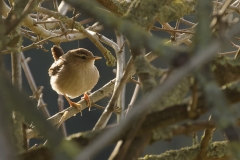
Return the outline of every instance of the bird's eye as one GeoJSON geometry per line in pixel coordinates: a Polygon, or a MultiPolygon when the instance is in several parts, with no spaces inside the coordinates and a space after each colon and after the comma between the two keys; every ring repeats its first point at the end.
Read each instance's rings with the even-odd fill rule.
{"type": "Polygon", "coordinates": [[[86,56],[80,56],[81,59],[86,59],[86,56]]]}

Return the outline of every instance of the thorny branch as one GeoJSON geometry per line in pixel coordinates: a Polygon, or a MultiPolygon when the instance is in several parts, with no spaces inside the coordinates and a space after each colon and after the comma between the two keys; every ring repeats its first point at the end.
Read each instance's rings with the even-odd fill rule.
{"type": "MultiPolygon", "coordinates": [[[[52,36],[56,38],[52,38],[50,41],[57,43],[63,42],[72,41],[79,39],[81,39],[85,38],[85,36],[84,34],[80,32],[76,32],[76,30],[67,30],[67,35],[68,39],[66,39],[65,35],[62,35],[62,33],[59,33],[58,30],[53,31],[46,29],[42,26],[38,24],[35,23],[37,22],[36,20],[32,18],[28,15],[24,20],[23,18],[23,25],[27,27],[31,30],[37,35],[43,38],[47,38],[52,36]]],[[[10,10],[9,6],[4,2],[3,3],[3,16],[6,17],[7,17],[7,14],[10,10]]],[[[97,32],[102,30],[102,26],[96,25],[92,25],[94,26],[89,27],[89,30],[95,31],[97,32]]]]}

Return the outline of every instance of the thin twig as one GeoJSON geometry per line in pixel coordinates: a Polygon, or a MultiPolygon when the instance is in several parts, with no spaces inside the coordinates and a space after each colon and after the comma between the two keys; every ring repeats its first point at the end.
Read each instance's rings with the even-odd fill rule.
{"type": "MultiPolygon", "coordinates": [[[[15,19],[14,23],[13,21],[12,23],[6,30],[4,34],[7,35],[19,25],[19,23],[21,23],[24,18],[31,12],[32,12],[32,11],[40,0],[36,1],[32,0],[30,1],[29,1],[21,15],[20,14],[19,18],[15,19]]],[[[20,3],[24,3],[22,2],[17,2],[20,3]]]]}
{"type": "Polygon", "coordinates": [[[183,18],[180,18],[180,20],[181,22],[190,26],[194,26],[195,24],[195,23],[188,21],[183,18]]]}
{"type": "Polygon", "coordinates": [[[95,104],[97,103],[92,103],[92,106],[96,107],[97,109],[104,110],[106,108],[99,105],[95,104]]]}
{"type": "MultiPolygon", "coordinates": [[[[135,102],[137,98],[138,93],[140,89],[140,85],[138,83],[135,87],[135,89],[131,100],[126,111],[126,112],[125,116],[127,116],[128,112],[132,109],[132,107],[135,102]]],[[[139,78],[138,81],[136,82],[139,82],[139,78]]]]}
{"type": "Polygon", "coordinates": [[[28,34],[30,32],[28,30],[22,29],[21,30],[21,35],[29,39],[34,42],[38,39],[37,38],[28,34]]]}
{"type": "MultiPolygon", "coordinates": [[[[174,29],[177,30],[178,30],[180,22],[180,20],[177,20],[176,23],[176,25],[174,29]]],[[[173,33],[174,39],[176,39],[176,32],[173,33]]]]}
{"type": "Polygon", "coordinates": [[[22,130],[23,134],[22,132],[23,138],[23,143],[24,141],[23,148],[26,152],[27,151],[29,147],[29,142],[27,138],[27,127],[28,127],[26,123],[24,121],[22,124],[22,130]]]}
{"type": "MultiPolygon", "coordinates": [[[[26,60],[23,53],[21,51],[21,64],[24,72],[26,76],[28,82],[32,91],[32,93],[38,92],[36,91],[38,90],[33,77],[31,73],[30,69],[27,62],[26,61],[26,60]]],[[[40,107],[42,110],[46,118],[50,117],[50,115],[45,103],[42,98],[39,98],[39,106],[46,106],[44,107],[40,107]]]]}
{"type": "MultiPolygon", "coordinates": [[[[62,116],[58,123],[59,124],[55,127],[58,129],[62,124],[63,126],[63,124],[68,113],[68,111],[64,111],[62,116]]],[[[67,132],[66,134],[66,128],[62,128],[63,132],[63,135],[66,137],[67,132]]]]}
{"type": "Polygon", "coordinates": [[[94,127],[93,130],[104,128],[106,125],[106,124],[111,116],[115,106],[118,98],[123,88],[131,75],[131,71],[133,67],[133,62],[131,57],[127,65],[120,82],[116,89],[115,89],[111,98],[105,110],[94,127]]]}
{"type": "Polygon", "coordinates": [[[233,47],[234,47],[238,49],[240,48],[240,46],[238,45],[237,45],[231,41],[230,41],[233,47]]]}
{"type": "MultiPolygon", "coordinates": [[[[178,46],[180,44],[184,42],[184,43],[188,45],[192,44],[192,42],[193,41],[189,40],[192,36],[192,34],[182,34],[176,33],[177,38],[174,38],[176,39],[172,42],[174,46],[175,45],[178,46]]],[[[167,29],[174,30],[173,26],[172,28],[168,23],[161,23],[163,27],[167,29]]],[[[173,35],[171,32],[169,33],[172,35],[173,35]]],[[[194,25],[192,28],[193,30],[194,25]]]]}
{"type": "Polygon", "coordinates": [[[191,87],[191,100],[189,102],[189,108],[188,106],[189,115],[190,117],[195,118],[197,116],[197,112],[196,108],[197,110],[198,96],[198,88],[197,84],[196,79],[193,79],[193,81],[191,87]]]}
{"type": "MultiPolygon", "coordinates": [[[[59,5],[57,10],[56,11],[63,15],[67,15],[66,14],[70,7],[71,6],[64,1],[61,1],[60,5],[59,5]]],[[[57,23],[44,23],[44,27],[50,30],[50,29],[54,29],[59,27],[57,23]]],[[[41,14],[42,16],[43,17],[41,17],[43,21],[52,21],[57,20],[53,18],[48,16],[49,15],[43,15],[45,16],[44,18],[42,14],[41,14]]],[[[39,12],[37,12],[38,14],[39,16],[39,12]]],[[[41,5],[38,6],[41,7],[41,5]]]]}
{"type": "Polygon", "coordinates": [[[132,76],[129,81],[130,81],[136,84],[140,85],[141,83],[140,84],[139,79],[137,80],[135,80],[132,76]]]}
{"type": "MultiPolygon", "coordinates": [[[[115,31],[115,33],[117,41],[118,46],[122,46],[116,54],[117,60],[117,66],[116,81],[114,89],[115,92],[115,90],[119,84],[122,77],[123,72],[124,60],[125,50],[123,39],[123,35],[115,31]],[[122,73],[119,73],[120,72],[122,73]]],[[[125,86],[124,86],[120,95],[117,101],[117,107],[120,107],[122,111],[123,109],[124,111],[125,107],[121,107],[124,105],[125,101],[125,86]]],[[[115,157],[115,154],[117,154],[120,148],[123,141],[121,140],[120,139],[114,149],[114,150],[111,155],[109,159],[111,159],[111,157],[115,157]]],[[[120,123],[120,122],[123,118],[123,114],[124,115],[121,111],[120,114],[117,114],[117,122],[120,123]]],[[[115,106],[114,108],[116,108],[115,106]]]]}
{"type": "Polygon", "coordinates": [[[224,4],[219,7],[221,7],[217,13],[218,16],[215,16],[212,20],[210,26],[210,27],[214,27],[216,24],[217,26],[218,20],[219,22],[218,17],[223,16],[223,15],[225,12],[227,8],[230,4],[232,0],[227,0],[223,3],[224,4]]]}
{"type": "MultiPolygon", "coordinates": [[[[103,107],[95,103],[94,103],[91,105],[98,109],[103,110],[106,108],[104,107],[103,107]]],[[[121,111],[120,113],[118,108],[115,108],[114,113],[118,114],[121,113],[121,111]]]]}
{"type": "Polygon", "coordinates": [[[34,149],[39,145],[35,144],[30,148],[28,149],[30,150],[34,149]]]}
{"type": "MultiPolygon", "coordinates": [[[[240,12],[239,7],[235,7],[235,6],[230,5],[226,8],[228,9],[236,11],[238,14],[240,12]]],[[[219,5],[221,6],[225,3],[222,2],[213,1],[214,6],[215,5],[219,5]]]]}
{"type": "Polygon", "coordinates": [[[207,157],[207,153],[208,147],[211,142],[212,136],[215,129],[216,128],[213,127],[205,129],[202,140],[201,139],[200,147],[200,151],[194,160],[199,160],[208,159],[207,157]]]}
{"type": "Polygon", "coordinates": [[[232,51],[220,53],[217,53],[220,55],[224,55],[235,54],[239,51],[237,49],[236,51],[232,51]]]}
{"type": "Polygon", "coordinates": [[[223,14],[228,7],[232,1],[233,0],[226,0],[222,6],[223,7],[219,10],[218,14],[220,15],[224,15],[223,14]]]}
{"type": "Polygon", "coordinates": [[[161,28],[154,26],[150,29],[153,30],[166,31],[172,32],[176,33],[174,32],[183,33],[194,34],[194,32],[188,31],[186,29],[184,30],[177,30],[171,29],[161,28]]]}
{"type": "Polygon", "coordinates": [[[57,20],[53,20],[51,21],[39,21],[35,22],[35,24],[39,24],[50,23],[57,23],[61,21],[57,20]]]}
{"type": "MultiPolygon", "coordinates": [[[[57,13],[58,11],[58,4],[57,0],[53,0],[54,9],[57,13]]],[[[60,26],[63,33],[65,33],[65,28],[62,22],[60,21],[58,22],[60,26]]],[[[67,36],[66,37],[67,39],[67,36]]]]}
{"type": "MultiPolygon", "coordinates": [[[[58,95],[58,99],[57,102],[58,100],[59,112],[60,112],[64,110],[64,103],[63,96],[62,95],[58,95]]],[[[62,132],[65,138],[67,137],[67,134],[65,122],[60,120],[59,125],[61,125],[62,132]]],[[[64,112],[63,118],[64,117],[66,116],[64,115],[68,113],[69,112],[64,112]]],[[[56,127],[59,128],[59,127],[60,126],[56,127]]]]}
{"type": "MultiPolygon", "coordinates": [[[[123,75],[124,61],[125,55],[124,48],[123,44],[124,45],[123,35],[115,31],[116,38],[117,42],[118,50],[115,50],[117,62],[117,69],[116,76],[116,80],[115,84],[114,89],[115,90],[117,86],[118,86],[123,75]],[[122,48],[122,49],[120,48],[121,46],[122,48]]],[[[124,90],[123,89],[118,99],[117,106],[119,108],[121,108],[121,110],[124,110],[125,97],[124,90]]],[[[122,113],[118,114],[117,115],[117,121],[119,124],[122,117],[123,119],[122,113]]],[[[124,89],[126,87],[122,88],[124,89]]]]}
{"type": "MultiPolygon", "coordinates": [[[[58,35],[56,36],[51,36],[45,39],[43,39],[37,42],[35,42],[25,47],[23,47],[22,46],[21,51],[25,51],[32,48],[41,48],[41,46],[40,45],[44,43],[46,41],[50,40],[50,39],[62,36],[63,35],[58,35]]],[[[6,50],[0,52],[2,54],[6,54],[11,52],[12,51],[6,50]]]]}

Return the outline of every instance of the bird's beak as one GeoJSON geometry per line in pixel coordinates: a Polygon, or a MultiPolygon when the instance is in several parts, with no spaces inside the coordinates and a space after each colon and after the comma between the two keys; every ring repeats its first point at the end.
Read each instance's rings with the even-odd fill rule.
{"type": "Polygon", "coordinates": [[[96,56],[92,57],[92,59],[97,60],[102,59],[102,57],[101,57],[96,56]]]}

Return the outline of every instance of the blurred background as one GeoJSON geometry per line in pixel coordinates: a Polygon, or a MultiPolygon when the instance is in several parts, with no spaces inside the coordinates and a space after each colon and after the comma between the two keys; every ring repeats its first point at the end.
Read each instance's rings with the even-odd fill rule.
{"type": "MultiPolygon", "coordinates": [[[[59,112],[57,100],[59,95],[54,91],[52,89],[50,85],[50,79],[48,75],[48,70],[53,62],[52,54],[51,54],[50,50],[53,44],[54,43],[48,42],[43,45],[48,51],[47,53],[40,49],[31,49],[24,52],[25,58],[30,57],[31,59],[28,64],[37,86],[43,86],[43,99],[46,104],[51,116],[59,112]]],[[[102,110],[97,109],[92,107],[90,112],[88,109],[83,110],[82,115],[78,114],[65,122],[68,136],[75,133],[92,130],[97,121],[102,114],[102,110]]],[[[192,136],[178,136],[168,141],[163,141],[154,143],[147,148],[143,154],[159,154],[167,150],[172,149],[179,149],[186,146],[190,146],[192,143],[192,136]]],[[[110,67],[106,66],[106,62],[104,58],[95,62],[100,74],[100,78],[96,86],[92,90],[92,92],[100,88],[111,80],[115,78],[115,75],[113,71],[114,67],[110,67]]],[[[65,42],[60,44],[65,53],[69,50],[79,48],[85,48],[91,51],[94,55],[103,57],[101,53],[93,43],[89,39],[85,38],[85,39],[69,42],[65,42]]],[[[129,104],[135,87],[134,83],[131,82],[126,85],[125,108],[129,104]]],[[[114,146],[110,144],[110,146],[97,155],[95,159],[103,159],[103,160],[108,158],[114,146]]],[[[116,38],[114,30],[106,28],[100,32],[104,36],[116,42],[116,38]]],[[[31,90],[25,76],[24,72],[22,72],[23,77],[22,81],[23,89],[30,97],[32,94],[31,90]]],[[[6,70],[9,72],[9,76],[11,76],[11,55],[9,54],[4,56],[5,66],[6,70]]],[[[165,68],[169,65],[162,59],[158,58],[152,62],[152,64],[159,67],[165,68]]],[[[170,34],[160,31],[153,31],[152,33],[156,36],[166,39],[168,42],[170,38],[170,34]]],[[[97,104],[106,107],[107,104],[111,95],[109,96],[95,103],[97,104]]],[[[218,132],[214,132],[214,140],[223,140],[224,136],[218,132]]],[[[54,9],[51,1],[45,1],[42,6],[50,9],[54,9]]],[[[83,13],[82,12],[76,21],[80,21],[89,18],[91,18],[83,13]]],[[[130,53],[127,45],[125,50],[126,60],[126,64],[130,56],[130,53]]],[[[29,45],[33,42],[23,37],[23,46],[29,45]]],[[[116,123],[116,115],[113,115],[108,123],[116,123]]],[[[183,18],[193,22],[195,21],[193,16],[187,16],[183,18]]],[[[64,108],[70,107],[67,102],[63,97],[64,101],[64,108]]],[[[104,45],[112,52],[115,56],[114,50],[108,46],[104,45]]],[[[32,140],[31,145],[40,142],[37,140],[32,140]]],[[[206,115],[200,118],[203,119],[208,119],[209,115],[206,115]]],[[[181,24],[179,29],[189,27],[181,24]]],[[[203,132],[198,132],[199,141],[203,132]]],[[[71,12],[68,12],[67,16],[71,17],[73,16],[71,12]]],[[[81,96],[72,101],[78,102],[81,96]]],[[[176,22],[169,23],[174,27],[176,22]]],[[[157,27],[162,27],[158,24],[156,24],[157,27]]],[[[141,98],[141,94],[139,94],[138,98],[141,98]]],[[[87,24],[91,25],[94,23],[89,23],[87,24]]],[[[86,27],[87,25],[83,25],[86,27]]]]}

